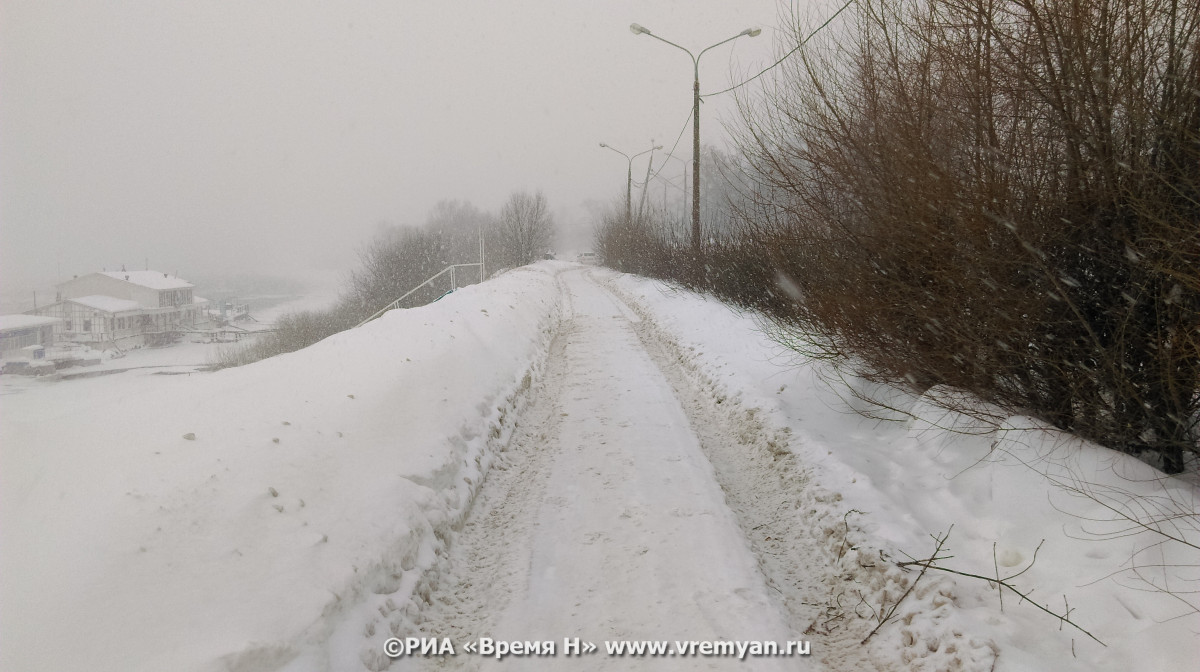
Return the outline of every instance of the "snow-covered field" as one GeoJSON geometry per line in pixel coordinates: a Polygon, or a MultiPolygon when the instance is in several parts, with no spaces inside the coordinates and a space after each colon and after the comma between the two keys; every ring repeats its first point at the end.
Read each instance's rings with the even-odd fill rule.
{"type": "Polygon", "coordinates": [[[396,312],[299,352],[212,374],[161,376],[133,372],[68,381],[0,381],[0,670],[348,670],[387,667],[382,642],[393,635],[455,637],[457,657],[399,660],[390,667],[491,667],[489,659],[461,652],[467,637],[562,638],[811,640],[811,657],[737,660],[592,657],[508,660],[510,667],[689,669],[738,666],[752,669],[1193,670],[1200,645],[1200,618],[1193,607],[1198,578],[1197,488],[1107,450],[1044,430],[1026,418],[1011,418],[998,430],[943,415],[922,399],[891,392],[893,404],[919,418],[880,423],[850,412],[857,380],[830,382],[819,367],[793,361],[758,331],[753,317],[654,282],[563,262],[541,262],[464,289],[422,308],[396,312]],[[1003,598],[983,580],[889,563],[927,557],[953,524],[937,565],[963,572],[1011,579],[1012,584],[1108,645],[1003,591],[1003,598]],[[1129,495],[1140,495],[1167,534],[1112,520],[1129,495]],[[865,647],[858,644],[900,601],[865,647]]]}

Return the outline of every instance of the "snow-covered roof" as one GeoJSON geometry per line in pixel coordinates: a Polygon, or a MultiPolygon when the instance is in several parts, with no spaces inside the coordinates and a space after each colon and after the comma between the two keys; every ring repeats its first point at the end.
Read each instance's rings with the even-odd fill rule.
{"type": "Polygon", "coordinates": [[[109,277],[156,290],[178,289],[194,287],[193,285],[177,277],[162,272],[151,270],[141,271],[124,271],[102,272],[101,274],[109,277]]]}
{"type": "Polygon", "coordinates": [[[67,300],[84,306],[111,313],[140,310],[142,305],[135,301],[123,299],[102,295],[91,295],[89,296],[73,298],[67,300]]]}
{"type": "Polygon", "coordinates": [[[0,331],[37,327],[54,324],[60,321],[59,318],[46,316],[30,315],[0,315],[0,331]]]}

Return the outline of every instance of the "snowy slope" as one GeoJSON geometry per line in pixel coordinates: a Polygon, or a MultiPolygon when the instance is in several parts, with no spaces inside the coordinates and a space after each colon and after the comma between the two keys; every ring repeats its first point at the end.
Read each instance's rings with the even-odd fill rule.
{"type": "Polygon", "coordinates": [[[835,578],[846,581],[842,600],[863,598],[859,612],[893,604],[918,571],[905,576],[874,561],[881,551],[893,560],[926,559],[933,553],[933,536],[950,532],[940,565],[968,573],[1007,577],[1033,565],[1012,583],[1058,614],[1070,608],[1070,618],[1108,646],[1005,592],[1003,604],[986,582],[930,571],[868,644],[875,664],[886,669],[983,669],[1008,670],[1194,670],[1200,645],[1200,617],[1194,592],[1200,588],[1199,488],[1180,479],[1170,478],[1125,455],[1050,430],[1027,418],[1014,417],[997,429],[944,413],[924,399],[830,375],[824,367],[799,361],[764,335],[755,319],[707,298],[634,277],[614,275],[613,282],[663,338],[674,342],[692,376],[735,414],[750,418],[756,428],[782,428],[790,434],[789,448],[809,470],[819,493],[807,502],[835,557],[835,578]],[[851,411],[866,406],[852,391],[883,395],[900,412],[894,422],[871,421],[851,411]],[[1129,513],[1165,533],[1151,532],[1114,512],[1129,513]],[[1154,589],[1166,585],[1184,599],[1154,589]]]}
{"type": "Polygon", "coordinates": [[[537,373],[557,320],[559,293],[553,276],[563,265],[539,264],[455,293],[430,307],[398,312],[299,352],[209,375],[105,378],[5,387],[0,432],[0,669],[176,670],[271,669],[289,662],[315,670],[327,665],[305,656],[331,656],[326,642],[341,610],[368,593],[410,595],[440,549],[445,531],[463,512],[537,373]]]}

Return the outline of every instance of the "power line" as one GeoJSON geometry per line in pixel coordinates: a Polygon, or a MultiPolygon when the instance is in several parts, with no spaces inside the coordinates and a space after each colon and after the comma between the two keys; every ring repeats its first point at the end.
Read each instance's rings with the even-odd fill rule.
{"type": "MultiPolygon", "coordinates": [[[[674,182],[672,178],[664,177],[665,178],[660,178],[662,183],[670,186],[675,189],[685,193],[687,193],[685,189],[674,182]]],[[[638,181],[634,181],[633,185],[639,188],[644,188],[645,183],[638,181]]],[[[652,175],[651,180],[655,179],[652,175]]]]}
{"type": "MultiPolygon", "coordinates": [[[[786,59],[800,50],[810,39],[827,26],[856,0],[848,0],[841,7],[822,24],[811,33],[798,45],[773,64],[745,81],[726,89],[708,94],[702,94],[701,97],[714,96],[732,91],[751,82],[782,63],[786,59]]],[[[694,106],[689,112],[687,117],[675,142],[663,161],[658,170],[653,173],[642,187],[646,188],[650,181],[656,178],[666,166],[668,160],[672,158],[677,147],[693,118],[694,106]]]]}
{"type": "Polygon", "coordinates": [[[790,56],[796,53],[814,36],[821,30],[831,23],[838,15],[857,0],[849,0],[821,25],[800,42],[796,47],[787,53],[774,63],[747,80],[726,89],[706,94],[701,94],[701,97],[715,96],[729,92],[748,84],[779,65],[790,56]]]}
{"type": "Polygon", "coordinates": [[[692,120],[694,109],[689,109],[689,113],[679,134],[672,148],[668,153],[661,166],[646,182],[648,184],[650,180],[654,180],[666,165],[667,160],[672,159],[673,154],[692,120]]]}

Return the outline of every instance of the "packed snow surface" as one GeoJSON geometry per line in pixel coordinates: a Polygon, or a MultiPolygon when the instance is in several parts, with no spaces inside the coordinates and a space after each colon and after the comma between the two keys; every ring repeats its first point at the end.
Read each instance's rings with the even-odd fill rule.
{"type": "Polygon", "coordinates": [[[425,308],[398,311],[298,352],[219,373],[159,376],[139,370],[76,381],[0,380],[0,669],[175,670],[491,669],[496,659],[462,650],[477,639],[557,642],[556,656],[502,661],[516,669],[1192,670],[1200,641],[1196,601],[1196,487],[1018,416],[991,427],[937,410],[938,388],[918,397],[831,375],[823,366],[797,360],[765,336],[754,316],[655,282],[568,263],[542,262],[460,290],[425,308]],[[604,652],[606,641],[810,641],[810,656],[622,657],[604,652]],[[985,577],[1007,577],[1041,606],[1068,617],[1075,627],[977,579],[895,562],[928,558],[945,535],[939,566],[985,577]],[[389,637],[449,637],[456,654],[390,659],[383,650],[389,637]],[[865,405],[854,393],[886,398],[894,420],[876,421],[851,412],[865,405]],[[562,639],[577,636],[601,647],[595,653],[568,658],[562,639]]]}

